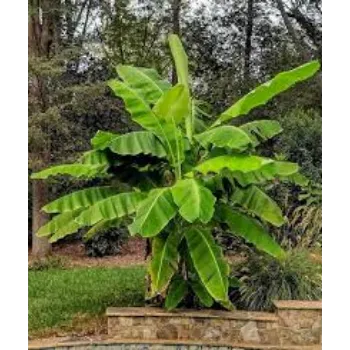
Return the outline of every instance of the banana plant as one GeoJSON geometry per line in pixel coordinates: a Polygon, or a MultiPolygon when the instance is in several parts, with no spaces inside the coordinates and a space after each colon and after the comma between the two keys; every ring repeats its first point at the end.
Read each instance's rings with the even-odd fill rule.
{"type": "Polygon", "coordinates": [[[126,224],[132,236],[137,235],[151,240],[152,255],[148,270],[150,278],[149,297],[157,297],[167,309],[176,308],[187,297],[195,298],[204,307],[212,307],[214,303],[228,309],[233,308],[228,296],[229,286],[238,282],[229,278],[229,266],[212,233],[216,226],[226,227],[233,235],[240,236],[258,249],[278,259],[284,259],[285,253],[268,232],[268,225],[281,226],[285,221],[281,208],[261,189],[270,181],[302,181],[297,164],[259,156],[256,151],[257,146],[280,133],[282,129],[277,121],[261,120],[233,125],[229,123],[232,119],[248,114],[251,110],[268,102],[275,96],[296,84],[313,76],[318,71],[320,64],[315,60],[292,70],[280,73],[271,80],[257,87],[221,113],[212,125],[207,125],[200,118],[197,101],[192,95],[187,56],[178,35],[170,35],[169,42],[177,74],[177,84],[173,86],[153,69],[121,65],[116,68],[118,78],[107,83],[117,97],[122,99],[131,118],[139,126],[139,130],[125,134],[117,134],[106,131],[98,131],[91,141],[91,150],[84,153],[77,163],[54,166],[31,175],[33,179],[45,179],[51,176],[66,175],[78,178],[102,178],[110,185],[88,188],[63,196],[44,206],[41,210],[53,215],[52,220],[38,230],[37,236],[49,236],[52,243],[83,228],[87,239],[104,229],[126,224]]]}

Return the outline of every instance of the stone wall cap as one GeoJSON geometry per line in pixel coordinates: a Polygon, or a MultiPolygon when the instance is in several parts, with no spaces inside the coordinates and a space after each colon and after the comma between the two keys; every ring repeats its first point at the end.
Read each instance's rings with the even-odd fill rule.
{"type": "Polygon", "coordinates": [[[273,302],[275,307],[278,309],[284,309],[303,310],[321,310],[322,308],[322,301],[310,301],[290,300],[277,300],[273,302]]]}
{"type": "Polygon", "coordinates": [[[64,348],[62,349],[66,350],[72,346],[72,350],[76,347],[81,346],[92,346],[97,347],[102,346],[108,348],[108,345],[135,345],[139,344],[144,345],[180,345],[189,346],[193,345],[209,347],[211,346],[218,348],[223,346],[237,349],[258,350],[321,350],[321,345],[311,345],[307,346],[289,345],[284,346],[280,345],[250,344],[252,343],[230,343],[210,342],[175,340],[147,340],[125,339],[115,339],[112,337],[104,338],[106,337],[96,339],[83,337],[80,339],[71,340],[65,339],[61,340],[57,338],[33,341],[28,341],[28,350],[43,350],[45,349],[50,350],[64,348]]]}
{"type": "Polygon", "coordinates": [[[239,320],[248,320],[277,322],[278,320],[277,316],[273,313],[265,312],[233,311],[211,310],[201,310],[179,309],[170,312],[160,308],[152,307],[128,307],[124,308],[114,307],[108,307],[106,313],[108,317],[160,317],[201,318],[215,318],[239,320]]]}

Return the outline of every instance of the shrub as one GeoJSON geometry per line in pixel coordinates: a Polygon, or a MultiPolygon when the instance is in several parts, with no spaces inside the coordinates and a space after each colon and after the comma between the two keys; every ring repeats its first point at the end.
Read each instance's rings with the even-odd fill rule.
{"type": "Polygon", "coordinates": [[[322,286],[321,265],[313,260],[310,256],[309,252],[305,250],[293,250],[288,252],[284,260],[278,260],[267,255],[263,255],[251,254],[245,262],[234,267],[233,275],[241,281],[240,287],[233,290],[231,297],[238,307],[245,309],[257,311],[269,311],[273,309],[273,300],[317,300],[321,299],[322,291],[322,286]]]}
{"type": "Polygon", "coordinates": [[[92,237],[90,240],[84,241],[85,250],[87,255],[91,257],[95,257],[112,256],[120,254],[122,246],[126,241],[128,236],[127,229],[122,227],[118,228],[114,228],[98,234],[92,237]]]}
{"type": "Polygon", "coordinates": [[[311,184],[303,190],[298,199],[302,202],[292,211],[290,224],[291,228],[299,233],[300,238],[298,244],[299,247],[305,247],[322,246],[322,186],[319,184],[311,184]]]}
{"type": "Polygon", "coordinates": [[[287,218],[286,224],[280,227],[271,228],[271,231],[278,242],[284,247],[288,249],[297,248],[309,248],[322,246],[322,185],[311,181],[303,186],[297,186],[285,183],[275,183],[269,188],[268,193],[281,207],[287,218]]]}
{"type": "Polygon", "coordinates": [[[302,168],[302,172],[311,179],[316,182],[321,182],[322,178],[322,120],[320,112],[312,109],[304,110],[297,108],[279,118],[283,131],[275,145],[275,152],[284,154],[289,161],[297,162],[302,168]]]}

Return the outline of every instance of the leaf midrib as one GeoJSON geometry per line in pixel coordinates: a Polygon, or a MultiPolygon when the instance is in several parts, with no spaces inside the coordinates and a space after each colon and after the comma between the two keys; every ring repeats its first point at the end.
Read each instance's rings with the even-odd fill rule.
{"type": "Polygon", "coordinates": [[[144,72],[137,67],[135,67],[137,71],[149,81],[152,82],[150,83],[156,87],[158,91],[162,93],[163,96],[164,92],[158,84],[144,72]]]}
{"type": "Polygon", "coordinates": [[[171,145],[162,126],[157,117],[153,111],[141,95],[136,91],[128,85],[122,82],[119,82],[122,84],[133,94],[137,96],[147,108],[155,121],[159,128],[162,133],[166,143],[168,144],[170,154],[173,160],[175,157],[171,147],[171,145]]]}
{"type": "Polygon", "coordinates": [[[143,227],[144,224],[146,219],[149,217],[150,213],[153,209],[157,202],[160,196],[164,194],[164,192],[168,190],[166,187],[165,189],[161,189],[159,194],[155,197],[153,202],[152,203],[150,207],[146,213],[143,217],[144,218],[141,222],[140,227],[143,227]]]}
{"type": "MultiPolygon", "coordinates": [[[[222,285],[225,289],[225,285],[224,281],[222,277],[221,271],[219,265],[218,265],[216,257],[208,241],[205,236],[202,232],[201,230],[195,229],[201,236],[205,243],[209,248],[210,254],[212,257],[214,261],[215,265],[216,266],[218,271],[219,271],[219,275],[222,283],[222,285]]],[[[211,291],[208,290],[208,291],[214,299],[215,298],[217,298],[213,295],[212,295],[211,291]]],[[[204,285],[206,284],[202,281],[202,282],[204,285]]]]}

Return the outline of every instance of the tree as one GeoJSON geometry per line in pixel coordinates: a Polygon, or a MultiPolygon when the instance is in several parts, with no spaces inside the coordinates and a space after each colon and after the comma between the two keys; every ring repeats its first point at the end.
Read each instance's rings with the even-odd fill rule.
{"type": "MultiPolygon", "coordinates": [[[[66,137],[70,133],[72,124],[65,116],[63,111],[78,93],[76,90],[72,95],[73,85],[71,81],[72,71],[71,67],[74,63],[79,68],[82,48],[82,43],[85,39],[87,23],[90,19],[89,14],[93,2],[69,1],[62,2],[51,0],[30,0],[28,3],[29,7],[28,30],[29,78],[29,167],[31,172],[60,160],[74,158],[74,146],[78,149],[79,143],[76,138],[73,147],[66,137]]],[[[44,213],[39,210],[50,198],[50,192],[46,183],[42,181],[32,181],[32,233],[36,231],[49,217],[44,213]]],[[[50,245],[45,238],[40,239],[33,235],[32,244],[32,254],[37,257],[42,257],[50,253],[50,245]]]]}
{"type": "Polygon", "coordinates": [[[108,1],[101,1],[101,13],[100,20],[102,23],[101,27],[97,31],[100,44],[103,48],[103,52],[106,57],[113,68],[118,64],[128,63],[143,66],[152,65],[162,72],[167,68],[164,65],[164,42],[163,38],[168,32],[170,17],[166,15],[166,5],[163,1],[157,0],[137,1],[124,0],[112,2],[108,1]]]}
{"type": "Polygon", "coordinates": [[[253,7],[254,1],[252,0],[248,0],[247,13],[246,37],[245,45],[244,66],[244,78],[246,82],[249,78],[250,74],[250,68],[251,52],[252,44],[253,22],[254,15],[253,11],[253,7]]]}
{"type": "MultiPolygon", "coordinates": [[[[29,58],[40,60],[40,59],[49,60],[58,44],[57,40],[59,27],[55,25],[58,19],[57,11],[59,11],[56,4],[50,0],[29,0],[28,47],[29,58]]],[[[33,233],[48,220],[48,215],[39,210],[48,199],[48,191],[47,184],[42,181],[33,181],[32,189],[33,197],[33,233]]],[[[31,98],[36,105],[39,112],[43,113],[49,109],[49,98],[43,77],[36,74],[31,77],[29,92],[31,98]]],[[[50,253],[50,246],[47,239],[33,236],[32,251],[34,256],[41,257],[50,253]]],[[[40,150],[38,146],[33,151],[35,158],[40,158],[44,165],[48,166],[50,158],[50,149],[48,144],[46,148],[40,150]]]]}
{"type": "Polygon", "coordinates": [[[280,12],[283,19],[283,21],[288,31],[289,35],[290,35],[295,46],[297,50],[302,57],[307,58],[307,53],[305,49],[292,24],[289,19],[288,15],[286,11],[282,0],[276,0],[276,4],[278,9],[280,12]]]}
{"type": "MultiPolygon", "coordinates": [[[[301,9],[303,2],[297,1],[287,13],[289,17],[294,18],[303,30],[306,35],[317,50],[317,54],[320,58],[322,54],[322,33],[320,27],[315,20],[314,20],[309,16],[305,13],[301,9]]],[[[316,0],[317,1],[309,1],[309,6],[312,5],[314,6],[313,12],[315,12],[321,15],[320,1],[316,0]]]]}
{"type": "Polygon", "coordinates": [[[320,67],[317,61],[310,62],[293,70],[279,74],[270,81],[258,87],[220,114],[213,126],[207,126],[198,119],[196,100],[192,97],[188,76],[187,56],[178,37],[171,34],[169,41],[176,68],[178,84],[172,86],[151,69],[120,65],[116,68],[120,79],[109,80],[109,85],[116,95],[122,98],[131,117],[143,130],[120,135],[108,132],[98,132],[92,140],[92,150],[85,153],[77,163],[59,165],[41,171],[33,175],[33,179],[44,179],[62,174],[78,177],[103,177],[111,179],[111,186],[93,187],[69,194],[44,206],[44,212],[58,214],[38,231],[38,236],[50,236],[50,241],[55,241],[84,227],[92,227],[84,234],[87,239],[103,228],[119,226],[127,217],[133,217],[133,222],[128,226],[130,234],[152,239],[152,260],[150,264],[151,289],[149,297],[160,298],[168,309],[174,308],[185,299],[192,304],[196,297],[203,306],[211,307],[214,301],[229,309],[233,307],[228,299],[229,270],[220,248],[215,242],[211,233],[212,229],[221,225],[227,225],[232,233],[241,237],[277,259],[284,259],[285,253],[267,232],[266,222],[279,227],[285,222],[279,206],[258,186],[275,179],[286,181],[299,181],[298,165],[253,155],[255,148],[262,142],[278,134],[282,130],[277,122],[260,120],[237,126],[223,124],[239,116],[246,115],[253,109],[268,102],[271,98],[315,74],[320,67]],[[121,192],[120,188],[112,185],[115,180],[123,181],[126,192],[121,192]]]}

